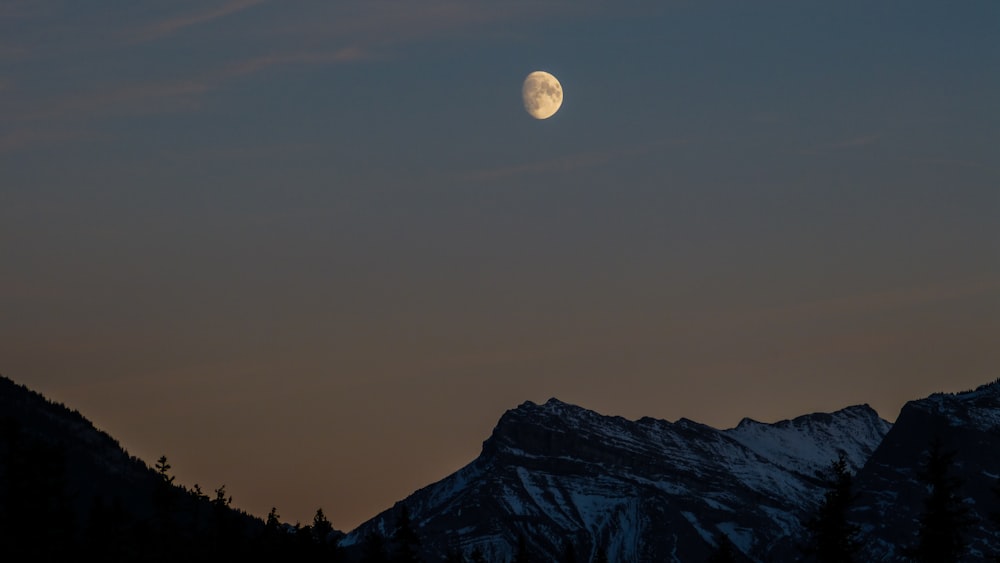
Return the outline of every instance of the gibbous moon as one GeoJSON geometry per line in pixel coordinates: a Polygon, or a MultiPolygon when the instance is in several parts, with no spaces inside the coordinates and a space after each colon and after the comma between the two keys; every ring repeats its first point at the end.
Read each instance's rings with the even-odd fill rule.
{"type": "Polygon", "coordinates": [[[553,75],[543,71],[534,71],[525,78],[522,88],[522,94],[525,110],[533,117],[540,120],[549,118],[557,112],[562,105],[563,95],[561,84],[553,75]]]}

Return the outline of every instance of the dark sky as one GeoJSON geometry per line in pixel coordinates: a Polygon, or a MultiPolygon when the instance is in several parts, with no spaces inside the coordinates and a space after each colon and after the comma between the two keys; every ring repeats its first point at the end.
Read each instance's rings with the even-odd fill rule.
{"type": "Polygon", "coordinates": [[[182,484],[226,485],[240,507],[262,516],[274,505],[286,520],[307,522],[320,505],[339,528],[349,528],[471,460],[505,408],[554,397],[613,415],[692,419],[725,428],[748,416],[767,421],[867,402],[892,421],[904,401],[936,391],[957,391],[1000,377],[1000,2],[987,1],[783,2],[404,1],[0,0],[0,372],[82,412],[148,462],[166,453],[182,484]],[[533,120],[521,107],[520,82],[532,70],[548,70],[562,81],[565,103],[548,121],[533,120]]]}

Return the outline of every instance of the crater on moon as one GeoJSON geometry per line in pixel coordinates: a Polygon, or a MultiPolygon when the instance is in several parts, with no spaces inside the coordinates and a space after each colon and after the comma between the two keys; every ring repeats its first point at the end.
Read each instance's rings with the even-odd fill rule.
{"type": "Polygon", "coordinates": [[[563,97],[562,87],[558,80],[552,74],[542,71],[534,71],[525,78],[522,88],[522,96],[525,109],[535,119],[547,119],[556,113],[561,106],[563,97]]]}

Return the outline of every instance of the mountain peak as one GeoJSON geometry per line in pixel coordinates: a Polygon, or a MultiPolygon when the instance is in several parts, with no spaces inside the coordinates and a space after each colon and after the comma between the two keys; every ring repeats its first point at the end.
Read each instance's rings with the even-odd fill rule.
{"type": "MultiPolygon", "coordinates": [[[[612,560],[640,560],[639,544],[652,559],[702,560],[708,545],[715,545],[713,530],[726,534],[746,556],[772,551],[774,543],[798,530],[798,513],[812,506],[821,495],[814,476],[845,452],[854,468],[860,466],[881,440],[889,425],[866,406],[850,407],[836,413],[820,413],[771,424],[745,419],[737,429],[721,430],[682,417],[675,422],[646,417],[636,421],[605,415],[552,398],[542,404],[526,401],[504,413],[483,448],[482,455],[461,470],[404,501],[429,535],[432,529],[449,548],[477,546],[498,560],[509,560],[518,537],[526,537],[551,560],[556,559],[568,533],[582,542],[584,551],[591,551],[604,541],[612,560]],[[678,534],[662,534],[664,527],[676,528],[678,534]]],[[[360,542],[369,528],[354,530],[349,541],[360,542]]],[[[377,530],[391,514],[378,517],[367,525],[377,530]]]]}
{"type": "Polygon", "coordinates": [[[991,397],[1000,398],[1000,377],[995,380],[979,386],[974,389],[954,394],[957,396],[965,398],[974,398],[991,397]]]}
{"type": "Polygon", "coordinates": [[[900,417],[913,409],[942,416],[949,426],[957,427],[962,426],[987,431],[994,431],[1000,428],[1000,379],[972,389],[955,393],[935,393],[926,398],[908,402],[903,408],[900,417]]]}

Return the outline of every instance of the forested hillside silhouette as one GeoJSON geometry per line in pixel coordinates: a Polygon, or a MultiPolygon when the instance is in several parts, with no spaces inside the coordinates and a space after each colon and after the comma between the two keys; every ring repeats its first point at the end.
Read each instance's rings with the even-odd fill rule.
{"type": "Polygon", "coordinates": [[[0,375],[0,555],[4,561],[54,561],[74,559],[105,561],[337,561],[336,544],[340,533],[335,531],[320,509],[311,525],[295,526],[280,523],[277,511],[272,510],[266,521],[233,508],[224,484],[206,494],[198,484],[190,489],[175,484],[169,460],[163,455],[152,467],[125,451],[116,440],[96,428],[80,414],[0,375]]]}
{"type": "MultiPolygon", "coordinates": [[[[452,563],[608,563],[608,544],[579,542],[580,535],[566,534],[557,557],[546,553],[529,533],[519,536],[506,555],[487,552],[478,543],[450,544],[446,551],[429,546],[443,544],[425,532],[406,501],[397,502],[379,528],[369,528],[362,541],[344,542],[345,534],[334,529],[321,508],[309,524],[284,524],[276,507],[263,519],[234,508],[224,484],[204,489],[197,484],[190,488],[178,485],[168,456],[161,456],[152,466],[125,451],[116,440],[95,427],[80,414],[0,375],[0,559],[13,562],[81,559],[112,562],[221,561],[268,561],[354,563],[410,563],[440,561],[452,563]]],[[[925,442],[913,462],[893,466],[900,475],[912,475],[922,496],[893,551],[885,560],[941,563],[1000,559],[1000,553],[975,548],[969,539],[974,535],[1000,538],[1000,476],[988,474],[995,482],[985,496],[966,488],[966,476],[954,445],[962,441],[935,434],[913,438],[925,442]],[[982,508],[978,519],[969,508],[976,503],[982,508]]],[[[815,477],[825,491],[810,514],[802,514],[803,532],[797,540],[797,553],[781,560],[847,563],[865,560],[872,547],[872,524],[864,519],[871,506],[843,455],[815,477]]],[[[724,533],[715,535],[705,561],[742,562],[756,559],[739,550],[724,533]]]]}

